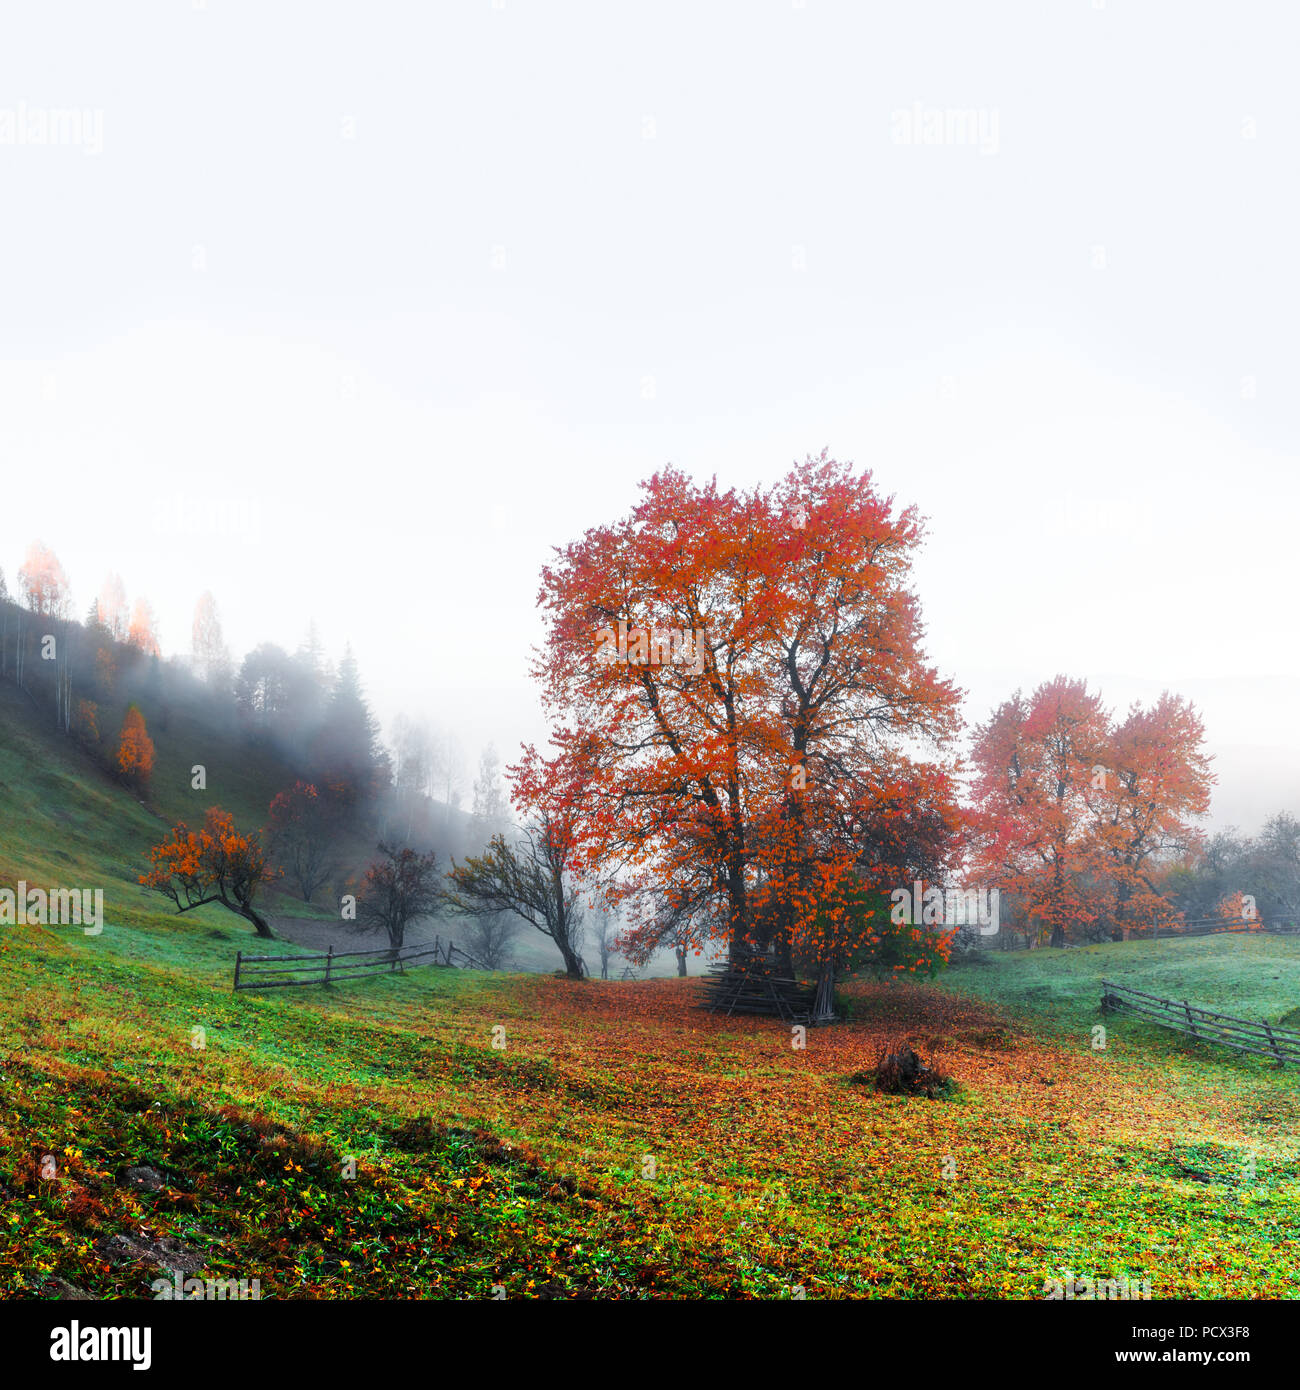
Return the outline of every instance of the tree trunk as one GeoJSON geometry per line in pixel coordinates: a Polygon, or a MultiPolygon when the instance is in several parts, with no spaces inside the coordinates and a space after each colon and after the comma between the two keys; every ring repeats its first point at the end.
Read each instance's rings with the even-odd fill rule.
{"type": "Polygon", "coordinates": [[[815,999],[812,1014],[812,1023],[827,1023],[835,1021],[834,999],[835,966],[827,963],[821,966],[818,977],[815,999]]]}
{"type": "Polygon", "coordinates": [[[258,936],[265,939],[275,939],[272,931],[268,924],[250,904],[233,908],[239,915],[243,916],[253,924],[258,936]]]}
{"type": "MultiPolygon", "coordinates": [[[[745,878],[744,826],[734,809],[731,815],[731,845],[727,858],[726,888],[731,909],[729,960],[733,967],[746,955],[750,944],[749,904],[745,878]]],[[[733,785],[731,791],[733,809],[739,802],[739,788],[733,785]]]]}
{"type": "Polygon", "coordinates": [[[728,876],[728,893],[731,905],[732,919],[729,941],[729,961],[732,967],[736,968],[746,956],[750,949],[748,916],[746,896],[742,876],[738,873],[728,876]]]}
{"type": "Polygon", "coordinates": [[[563,957],[567,976],[571,979],[582,979],[585,973],[582,962],[573,949],[567,937],[560,935],[555,938],[563,957]]]}
{"type": "Polygon", "coordinates": [[[1065,942],[1065,934],[1064,929],[1061,923],[1057,922],[1053,924],[1050,938],[1049,945],[1053,947],[1060,948],[1064,946],[1065,942]]]}
{"type": "Polygon", "coordinates": [[[687,976],[687,952],[685,947],[677,946],[675,950],[677,962],[678,976],[683,978],[687,976]]]}
{"type": "Polygon", "coordinates": [[[793,979],[795,975],[789,932],[784,925],[778,930],[776,937],[776,959],[781,973],[784,978],[793,979]]]}

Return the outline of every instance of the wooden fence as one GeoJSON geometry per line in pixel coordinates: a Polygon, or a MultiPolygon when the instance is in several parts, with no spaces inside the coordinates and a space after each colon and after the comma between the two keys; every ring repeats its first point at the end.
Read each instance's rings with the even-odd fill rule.
{"type": "Polygon", "coordinates": [[[1176,1001],[1149,995],[1126,986],[1103,980],[1102,1010],[1106,1012],[1122,1009],[1180,1033],[1219,1044],[1241,1052],[1269,1058],[1281,1066],[1287,1062],[1300,1063],[1300,1032],[1270,1024],[1223,1015],[1192,1006],[1186,1001],[1176,1001]]]}
{"type": "MultiPolygon", "coordinates": [[[[1222,933],[1241,934],[1300,935],[1300,922],[1293,918],[1258,919],[1249,921],[1218,918],[1203,918],[1164,923],[1130,922],[1119,924],[1123,940],[1163,942],[1188,937],[1198,937],[1222,933]]],[[[1009,942],[1023,940],[1032,946],[1035,935],[1008,924],[993,936],[974,936],[970,943],[979,949],[1007,948],[1009,942]]],[[[1066,942],[1066,948],[1088,944],[1110,944],[1108,927],[1096,942],[1066,942]]]]}
{"type": "Polygon", "coordinates": [[[411,961],[452,966],[462,961],[471,968],[485,969],[489,968],[450,941],[444,945],[438,936],[433,944],[406,948],[396,952],[391,949],[338,952],[331,945],[325,954],[290,956],[245,956],[242,951],[237,953],[233,989],[258,989],[319,984],[326,986],[340,980],[363,977],[382,970],[397,971],[411,961]]]}
{"type": "Polygon", "coordinates": [[[1220,918],[1189,919],[1163,926],[1130,924],[1129,929],[1132,938],[1144,938],[1149,935],[1154,939],[1224,933],[1258,933],[1288,935],[1300,934],[1300,927],[1293,919],[1255,920],[1227,920],[1220,918]]]}
{"type": "Polygon", "coordinates": [[[711,966],[705,978],[705,988],[698,1007],[710,1012],[729,1015],[750,1014],[780,1018],[790,1023],[810,1021],[814,991],[795,980],[778,975],[772,958],[756,954],[738,961],[724,960],[711,966]]]}

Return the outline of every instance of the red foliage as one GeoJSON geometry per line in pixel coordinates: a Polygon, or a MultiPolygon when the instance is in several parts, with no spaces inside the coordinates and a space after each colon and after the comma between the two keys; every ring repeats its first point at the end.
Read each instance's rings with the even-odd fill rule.
{"type": "MultiPolygon", "coordinates": [[[[546,807],[571,825],[575,865],[620,867],[614,896],[661,891],[672,908],[689,908],[701,929],[736,941],[765,939],[831,963],[847,947],[844,897],[859,875],[888,877],[897,867],[887,841],[870,842],[888,818],[874,808],[885,790],[905,782],[921,802],[947,796],[946,769],[940,764],[908,763],[898,750],[908,741],[944,746],[956,734],[958,692],[923,660],[919,607],[908,586],[911,557],[923,534],[918,514],[876,494],[870,476],[823,456],[796,467],[772,489],[725,493],[669,470],[650,478],[629,518],[588,532],[544,570],[540,601],[548,616],[547,641],[534,671],[556,721],[556,757],[543,761],[533,750],[512,773],[518,802],[546,807]]],[[[891,812],[906,820],[917,809],[911,804],[891,812]]]]}

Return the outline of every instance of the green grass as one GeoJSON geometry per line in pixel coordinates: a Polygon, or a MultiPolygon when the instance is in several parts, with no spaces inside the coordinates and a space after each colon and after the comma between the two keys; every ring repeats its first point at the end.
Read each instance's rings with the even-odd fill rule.
{"type": "MultiPolygon", "coordinates": [[[[1136,1016],[1119,1013],[1103,1017],[1100,1008],[1103,978],[1158,997],[1186,1002],[1199,1008],[1254,1021],[1286,1024],[1300,1006],[1300,940],[1260,933],[1225,939],[1215,936],[1156,942],[1116,942],[1056,951],[1045,948],[1019,952],[986,952],[955,964],[945,977],[945,984],[998,1004],[1012,1015],[1032,1017],[1040,1033],[1087,1041],[1098,1024],[1107,1029],[1108,1046],[1128,1047],[1135,1057],[1163,1068],[1176,1059],[1227,1062],[1227,1050],[1168,1030],[1136,1016]]],[[[1237,1065],[1250,1069],[1250,1059],[1239,1056],[1237,1065]]],[[[1272,1067],[1261,1060],[1256,1069],[1272,1067]]]]}
{"type": "MultiPolygon", "coordinates": [[[[1156,1297],[1300,1297],[1300,1095],[1295,1074],[1119,1016],[1106,1019],[1106,1049],[1093,1048],[1102,976],[1245,1017],[1278,1018],[1297,1005],[1300,943],[1242,936],[989,956],[954,968],[937,986],[844,984],[849,1021],[810,1033],[804,1050],[774,1021],[712,1018],[695,1010],[699,981],[582,982],[429,968],[321,988],[232,994],[234,951],[259,948],[242,921],[215,908],[179,920],[132,881],[159,822],[75,753],[5,706],[0,724],[0,879],[106,887],[109,925],[99,938],[68,928],[0,928],[0,1294],[53,1296],[62,1282],[104,1297],[148,1297],[164,1240],[178,1242],[213,1277],[259,1279],[264,1297],[539,1297],[1009,1297],[1038,1298],[1048,1277],[1147,1278],[1156,1297]],[[897,1038],[907,1039],[957,1081],[943,1100],[884,1096],[851,1081],[897,1038]],[[132,1188],[124,1172],[143,1165],[162,1174],[158,1192],[132,1188]]],[[[226,786],[251,809],[264,793],[251,770],[226,786]]],[[[201,761],[178,728],[159,758],[201,761]]]]}
{"type": "MultiPolygon", "coordinates": [[[[106,1296],[143,1294],[158,1271],[112,1257],[108,1236],[145,1227],[201,1253],[209,1277],[259,1278],[266,1296],[488,1296],[498,1283],[512,1296],[785,1296],[802,1283],[810,1296],[1037,1296],[1044,1277],[1149,1277],[1158,1296],[1300,1296],[1294,1257],[1300,1232],[1296,1078],[1244,1057],[1168,1053],[1118,1026],[1104,1054],[1090,1049],[1092,978],[1072,951],[1050,963],[1028,955],[955,970],[942,989],[852,987],[855,1021],[811,1034],[807,1053],[791,1051],[774,1024],[705,1018],[689,1010],[692,982],[588,983],[432,969],[323,989],[232,995],[228,960],[237,940],[165,921],[88,937],[57,929],[0,937],[0,1037],[3,1041],[0,1279],[11,1294],[50,1288],[50,1276],[106,1296]],[[881,1097],[849,1081],[885,1038],[905,1033],[960,1078],[956,1097],[938,1102],[881,1097]],[[158,1194],[124,1189],[121,1173],[139,1163],[159,1168],[167,1182],[158,1194]],[[1007,1011],[968,1004],[972,982],[1007,1011]],[[58,1182],[38,1177],[43,1153],[58,1157],[58,1182]],[[644,1154],[659,1155],[656,1182],[640,1178],[644,1154]],[[1051,1004],[1038,994],[1045,970],[1057,983],[1051,1004]],[[510,1038],[507,1052],[490,1047],[498,1023],[510,1038]],[[191,1047],[193,1027],[206,1029],[205,1049],[191,1047]],[[943,1180],[945,1156],[957,1163],[957,1180],[943,1180]]],[[[1247,979],[1248,960],[1216,958],[1197,940],[1184,972],[1247,979]]]]}

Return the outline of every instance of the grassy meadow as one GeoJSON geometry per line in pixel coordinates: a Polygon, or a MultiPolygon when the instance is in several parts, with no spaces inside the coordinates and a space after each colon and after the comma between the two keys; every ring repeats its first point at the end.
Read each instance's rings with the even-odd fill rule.
{"type": "MultiPolygon", "coordinates": [[[[195,812],[187,781],[164,777],[146,808],[12,704],[0,720],[0,881],[104,887],[107,925],[97,938],[70,927],[0,927],[0,1295],[147,1297],[160,1265],[259,1282],[262,1297],[745,1297],[1038,1298],[1053,1277],[1148,1280],[1153,1297],[1294,1297],[1300,1294],[1300,1091],[1295,1074],[1121,1017],[1106,1018],[1106,1048],[1093,1047],[1102,976],[1221,1010],[1280,1021],[1300,1004],[1300,942],[1241,936],[986,955],[955,965],[934,983],[846,983],[844,1022],[798,1037],[777,1021],[717,1018],[698,1011],[699,978],[571,982],[544,974],[491,974],[432,967],[318,988],[231,993],[234,952],[262,949],[244,922],[214,906],[180,918],[134,883],[145,853],[168,819],[195,812]],[[936,1100],[882,1096],[860,1078],[888,1043],[907,1038],[957,1082],[936,1100]]],[[[208,762],[210,799],[253,817],[283,773],[190,745],[181,720],[158,734],[160,766],[208,762]]]]}
{"type": "Polygon", "coordinates": [[[265,1297],[528,1296],[1040,1297],[1044,1279],[1067,1275],[1148,1280],[1154,1297],[1296,1297],[1300,1210],[1295,1076],[1123,1019],[1109,1020],[1106,1050],[1091,1046],[1100,974],[1176,972],[1181,986],[1209,1001],[1261,971],[1300,981],[1300,949],[1239,939],[1168,943],[1160,960],[1138,961],[1146,946],[1008,956],[956,968],[939,985],[851,984],[844,992],[851,1019],[810,1033],[804,1048],[777,1022],[718,1018],[697,1012],[698,980],[574,983],[546,976],[492,975],[433,967],[321,988],[232,995],[229,962],[245,933],[230,924],[112,926],[96,939],[63,928],[8,931],[0,942],[0,1195],[0,1279],[8,1295],[79,1289],[104,1297],[147,1294],[152,1246],[186,1252],[214,1277],[258,1278],[265,1297]],[[959,1089],[938,1100],[882,1096],[855,1079],[888,1040],[906,1037],[953,1076],[959,1089]],[[124,1173],[141,1165],[162,1175],[156,1191],[131,1188],[124,1173]],[[56,1156],[57,1178],[41,1177],[43,1155],[56,1156]]]}

